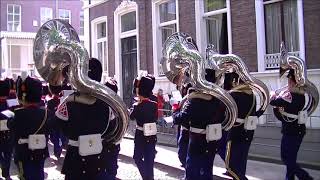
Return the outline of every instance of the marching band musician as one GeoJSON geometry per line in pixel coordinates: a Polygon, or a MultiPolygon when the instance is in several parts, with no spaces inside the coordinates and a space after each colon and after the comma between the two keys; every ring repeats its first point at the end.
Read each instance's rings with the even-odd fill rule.
{"type": "MultiPolygon", "coordinates": [[[[7,180],[11,179],[10,176],[10,172],[9,174],[11,160],[12,152],[12,137],[9,130],[7,126],[7,122],[8,118],[7,116],[1,113],[0,114],[0,161],[2,173],[2,177],[3,177],[7,180]]],[[[10,95],[10,84],[8,80],[8,79],[4,80],[0,80],[0,112],[2,112],[8,110],[7,101],[6,101],[10,95]]]]}
{"type": "Polygon", "coordinates": [[[42,83],[38,79],[32,78],[28,76],[25,80],[21,78],[17,81],[17,96],[23,108],[14,109],[14,117],[8,121],[8,126],[10,130],[14,134],[15,152],[15,158],[18,162],[20,178],[28,180],[44,180],[44,167],[45,159],[49,156],[47,142],[50,126],[49,127],[50,121],[48,111],[44,108],[40,106],[42,93],[42,83]]]}
{"type": "Polygon", "coordinates": [[[215,111],[215,109],[218,109],[220,105],[220,101],[216,98],[206,94],[201,93],[195,90],[189,94],[187,100],[184,104],[181,110],[176,112],[172,115],[175,123],[178,124],[190,124],[189,135],[189,140],[187,156],[186,161],[186,180],[203,179],[213,179],[213,165],[215,154],[217,150],[217,140],[222,137],[216,133],[220,129],[221,133],[221,124],[213,124],[220,120],[219,111],[215,111]]]}
{"type": "Polygon", "coordinates": [[[238,117],[234,125],[228,133],[227,138],[227,149],[225,161],[227,170],[227,174],[231,176],[233,179],[240,180],[247,180],[246,175],[246,167],[249,149],[250,146],[253,139],[254,131],[256,123],[256,118],[255,114],[256,110],[256,100],[252,90],[247,86],[243,86],[241,89],[236,87],[240,87],[243,83],[238,74],[234,72],[230,73],[225,73],[224,88],[229,91],[230,95],[234,98],[238,108],[238,117]]]}
{"type": "Polygon", "coordinates": [[[156,127],[157,115],[157,102],[151,100],[152,91],[154,87],[154,83],[153,76],[149,75],[144,75],[140,78],[136,78],[134,81],[134,91],[138,97],[138,102],[134,103],[130,115],[130,119],[135,119],[137,124],[134,141],[134,153],[133,158],[143,179],[144,180],[152,180],[154,177],[154,170],[153,170],[156,151],[155,148],[157,140],[157,136],[156,135],[157,131],[156,127]]]}
{"type": "Polygon", "coordinates": [[[297,156],[301,143],[306,132],[306,127],[305,125],[306,117],[300,116],[304,113],[303,109],[305,104],[305,100],[304,91],[296,87],[296,82],[294,72],[291,68],[287,76],[288,80],[288,88],[282,91],[278,94],[274,93],[271,97],[270,105],[274,106],[273,110],[275,115],[282,123],[282,134],[283,134],[281,142],[281,158],[283,162],[286,166],[286,180],[294,180],[296,175],[299,179],[308,180],[314,179],[310,175],[297,164],[297,156]]]}
{"type": "MultiPolygon", "coordinates": [[[[112,144],[114,143],[110,143],[106,145],[107,151],[106,159],[108,160],[107,168],[106,169],[111,178],[115,180],[116,178],[117,171],[118,167],[118,164],[117,163],[120,150],[120,143],[112,144]]],[[[105,84],[105,85],[116,93],[118,92],[118,89],[117,82],[115,79],[111,78],[110,79],[109,78],[105,84]]],[[[117,125],[116,121],[115,120],[116,117],[113,114],[112,110],[110,108],[109,110],[109,126],[108,130],[115,129],[115,128],[117,125]]]]}
{"type": "MultiPolygon", "coordinates": [[[[69,139],[68,145],[65,158],[62,169],[62,174],[65,174],[65,180],[83,180],[87,179],[98,180],[111,180],[115,179],[107,173],[107,165],[108,161],[107,156],[107,149],[102,141],[103,135],[105,134],[109,118],[109,106],[101,100],[90,95],[79,92],[74,92],[65,99],[58,107],[57,111],[55,113],[58,119],[60,127],[65,137],[69,139]]],[[[100,83],[102,74],[102,66],[99,60],[92,57],[89,61],[89,68],[88,77],[100,83]]]]}

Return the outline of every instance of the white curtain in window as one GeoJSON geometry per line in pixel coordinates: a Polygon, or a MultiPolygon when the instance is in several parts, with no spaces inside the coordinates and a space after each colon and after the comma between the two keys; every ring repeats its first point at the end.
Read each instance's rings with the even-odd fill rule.
{"type": "Polygon", "coordinates": [[[284,1],[283,11],[284,13],[284,21],[285,37],[285,41],[287,49],[292,52],[300,50],[299,49],[299,38],[298,25],[297,6],[297,1],[295,0],[286,0],[288,1],[284,1]]]}
{"type": "Polygon", "coordinates": [[[267,54],[279,53],[280,47],[280,43],[284,40],[288,51],[299,51],[299,39],[298,28],[297,5],[297,0],[287,0],[276,3],[269,4],[265,5],[265,24],[266,40],[267,54]],[[284,28],[284,37],[282,37],[282,25],[284,28]],[[282,19],[282,15],[283,17],[283,22],[282,19]]]}

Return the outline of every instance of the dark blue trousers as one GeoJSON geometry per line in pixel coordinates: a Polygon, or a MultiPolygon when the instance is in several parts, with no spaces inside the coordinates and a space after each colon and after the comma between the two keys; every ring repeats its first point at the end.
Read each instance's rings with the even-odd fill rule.
{"type": "Polygon", "coordinates": [[[54,130],[56,131],[53,131],[50,135],[50,141],[53,143],[54,147],[54,154],[58,159],[60,156],[62,151],[62,147],[66,144],[67,144],[67,140],[60,131],[54,130]],[[61,145],[60,143],[61,140],[61,145]]]}
{"type": "Polygon", "coordinates": [[[186,163],[187,152],[188,150],[189,138],[189,131],[187,130],[182,130],[181,129],[180,134],[178,141],[178,156],[180,161],[182,165],[182,167],[185,167],[186,163]]]}
{"type": "Polygon", "coordinates": [[[227,149],[225,161],[228,173],[235,179],[243,180],[247,180],[246,175],[245,177],[246,172],[246,168],[249,149],[253,138],[254,132],[253,130],[247,130],[243,129],[243,124],[242,126],[234,127],[231,129],[228,135],[227,145],[227,149]]]}
{"type": "Polygon", "coordinates": [[[22,177],[26,180],[44,180],[44,164],[45,160],[43,159],[43,160],[18,161],[19,167],[20,176],[22,177]]]}
{"type": "MultiPolygon", "coordinates": [[[[0,161],[2,173],[2,177],[7,178],[5,177],[10,177],[10,172],[9,174],[11,159],[12,155],[12,151],[10,147],[4,147],[2,146],[0,150],[0,161]]],[[[10,146],[9,143],[8,146],[10,146]]]]}
{"type": "Polygon", "coordinates": [[[143,179],[144,180],[152,180],[154,177],[154,171],[153,169],[154,165],[154,161],[156,152],[155,148],[156,142],[156,137],[154,136],[145,137],[142,133],[142,131],[137,130],[136,133],[134,143],[135,143],[134,152],[133,158],[143,179]]]}
{"type": "Polygon", "coordinates": [[[188,155],[187,159],[186,168],[186,180],[212,180],[213,178],[213,171],[214,155],[210,154],[205,154],[201,155],[188,155]]]}
{"type": "Polygon", "coordinates": [[[227,139],[228,131],[226,131],[222,130],[222,136],[220,140],[218,142],[218,152],[217,152],[223,161],[225,161],[226,153],[227,139]]]}
{"type": "Polygon", "coordinates": [[[108,161],[107,165],[106,170],[109,176],[113,178],[113,180],[117,179],[116,178],[117,171],[118,167],[118,165],[117,163],[120,150],[120,144],[118,145],[112,145],[109,147],[108,148],[106,156],[106,158],[108,161]]]}
{"type": "Polygon", "coordinates": [[[217,141],[215,141],[207,142],[206,137],[206,136],[202,134],[190,133],[189,136],[189,142],[187,159],[186,164],[186,180],[209,180],[213,179],[213,166],[215,154],[217,150],[217,141]]]}
{"type": "Polygon", "coordinates": [[[281,142],[281,158],[283,162],[286,166],[286,180],[292,180],[296,179],[294,178],[296,175],[299,179],[304,180],[311,180],[312,178],[309,174],[298,165],[296,161],[297,159],[297,155],[302,141],[304,136],[302,135],[291,135],[283,134],[281,142]]]}

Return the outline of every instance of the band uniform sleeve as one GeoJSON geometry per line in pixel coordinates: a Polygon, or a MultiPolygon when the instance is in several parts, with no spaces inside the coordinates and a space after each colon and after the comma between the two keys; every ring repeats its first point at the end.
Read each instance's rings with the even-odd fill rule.
{"type": "Polygon", "coordinates": [[[292,96],[290,92],[286,92],[288,93],[285,93],[281,96],[279,96],[273,100],[270,101],[270,105],[273,106],[281,107],[288,106],[290,103],[291,105],[292,100],[292,96]]]}
{"type": "Polygon", "coordinates": [[[130,119],[133,120],[136,118],[137,108],[138,102],[137,102],[133,104],[130,112],[130,119]]]}
{"type": "Polygon", "coordinates": [[[181,125],[182,124],[187,122],[188,121],[189,121],[190,114],[193,110],[192,105],[189,100],[187,100],[180,111],[178,111],[172,115],[173,119],[173,124],[181,125]]]}

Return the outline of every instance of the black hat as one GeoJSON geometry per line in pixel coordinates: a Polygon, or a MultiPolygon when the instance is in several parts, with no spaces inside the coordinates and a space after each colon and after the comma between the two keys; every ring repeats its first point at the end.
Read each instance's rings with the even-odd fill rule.
{"type": "Polygon", "coordinates": [[[134,81],[134,88],[133,92],[136,93],[135,89],[138,88],[138,95],[148,98],[149,97],[152,95],[152,91],[155,85],[155,77],[149,74],[147,75],[143,75],[140,79],[140,81],[137,77],[134,81]]]}
{"type": "Polygon", "coordinates": [[[237,73],[233,72],[231,73],[225,73],[224,85],[224,89],[228,90],[232,89],[233,85],[233,82],[238,82],[239,78],[239,75],[237,73]]]}
{"type": "Polygon", "coordinates": [[[290,69],[288,74],[287,77],[287,78],[291,79],[295,82],[296,82],[295,75],[295,71],[292,69],[290,69]]]}
{"type": "Polygon", "coordinates": [[[109,79],[108,79],[106,83],[105,84],[105,85],[116,93],[118,92],[117,81],[115,79],[111,78],[109,79]]]}
{"type": "Polygon", "coordinates": [[[17,81],[17,93],[18,99],[27,102],[34,103],[38,103],[41,101],[42,91],[42,84],[40,80],[33,78],[32,78],[28,76],[24,81],[20,76],[17,81]]]}
{"type": "Polygon", "coordinates": [[[99,82],[101,81],[102,71],[102,65],[98,59],[94,58],[90,58],[89,63],[89,70],[88,75],[90,79],[91,77],[91,79],[99,82]]]}
{"type": "Polygon", "coordinates": [[[9,80],[5,79],[6,80],[0,80],[0,96],[9,96],[10,90],[10,84],[9,80]]]}
{"type": "Polygon", "coordinates": [[[59,95],[59,92],[60,94],[62,90],[62,86],[57,86],[49,85],[49,89],[51,93],[51,94],[55,95],[59,95]]]}
{"type": "Polygon", "coordinates": [[[210,82],[215,83],[216,79],[215,74],[215,70],[211,69],[205,69],[206,74],[205,75],[205,79],[210,82]]]}

